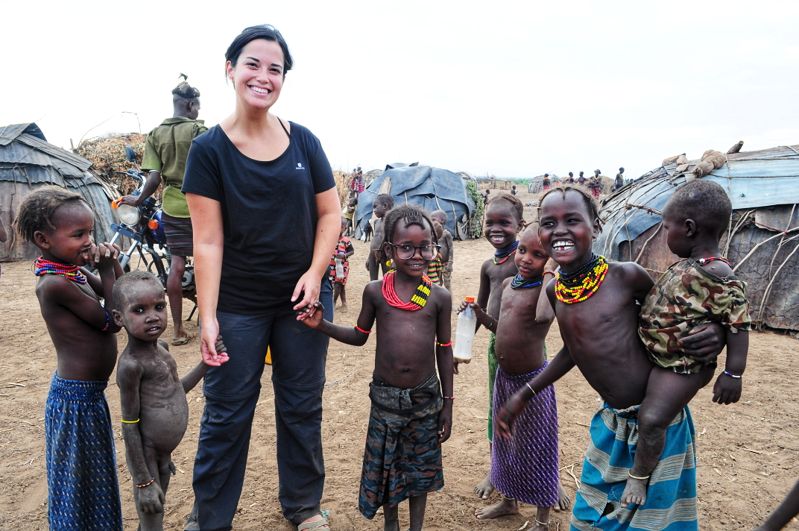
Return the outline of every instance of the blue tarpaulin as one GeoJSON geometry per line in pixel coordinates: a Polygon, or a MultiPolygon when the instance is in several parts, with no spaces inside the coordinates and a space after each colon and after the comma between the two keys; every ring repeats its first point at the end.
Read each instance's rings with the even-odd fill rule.
{"type": "Polygon", "coordinates": [[[359,235],[372,216],[374,200],[379,193],[386,193],[392,196],[396,205],[409,204],[420,206],[429,213],[439,209],[447,212],[447,222],[446,227],[454,236],[458,237],[457,224],[463,221],[464,217],[468,220],[474,210],[474,204],[467,192],[461,176],[449,170],[427,166],[408,166],[387,169],[371,183],[367,189],[359,195],[355,216],[357,231],[355,235],[359,235]]]}

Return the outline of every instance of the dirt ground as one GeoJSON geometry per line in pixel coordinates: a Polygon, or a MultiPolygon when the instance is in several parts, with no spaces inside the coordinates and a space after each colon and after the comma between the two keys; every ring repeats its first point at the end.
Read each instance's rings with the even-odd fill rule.
{"type": "MultiPolygon", "coordinates": [[[[703,528],[714,530],[752,529],[781,500],[799,476],[799,409],[794,401],[797,341],[775,333],[752,333],[742,402],[726,407],[711,403],[711,385],[701,391],[692,406],[697,431],[700,520],[703,528]]],[[[43,426],[44,403],[56,359],[34,295],[35,278],[29,262],[2,264],[0,285],[0,395],[0,529],[47,529],[43,426]]],[[[428,498],[426,530],[519,530],[531,524],[536,508],[523,506],[519,515],[487,522],[477,521],[472,513],[487,502],[477,499],[471,490],[485,475],[488,465],[488,444],[486,440],[487,382],[486,348],[488,335],[482,329],[474,340],[476,357],[456,378],[453,435],[444,446],[445,487],[428,498]]],[[[368,411],[367,387],[373,365],[373,337],[363,349],[331,342],[328,357],[323,432],[327,477],[322,506],[331,511],[331,528],[343,530],[382,530],[380,514],[373,522],[365,519],[357,512],[357,496],[368,411]]],[[[282,517],[277,498],[273,398],[268,366],[263,377],[264,386],[254,424],[248,471],[234,527],[238,529],[292,529],[282,517]]],[[[561,480],[572,497],[581,473],[581,456],[587,443],[587,427],[599,399],[575,369],[556,385],[560,418],[561,480]]],[[[193,502],[191,476],[203,399],[199,388],[189,393],[190,415],[188,432],[173,457],[178,469],[167,496],[165,528],[180,530],[193,502]]],[[[477,293],[480,264],[494,252],[486,240],[456,242],[453,296],[455,301],[477,293]]],[[[119,426],[119,395],[112,375],[107,395],[115,425],[117,457],[126,530],[136,528],[137,521],[119,426]]],[[[355,323],[362,289],[368,277],[363,265],[366,245],[355,241],[356,253],[351,260],[351,278],[347,287],[350,309],[336,312],[336,321],[343,324],[355,323]]],[[[199,359],[197,339],[185,346],[171,348],[182,375],[199,359]]],[[[568,513],[554,513],[550,529],[568,529],[568,513]]],[[[556,352],[561,343],[555,324],[547,340],[549,352],[556,352]]],[[[400,508],[401,521],[407,526],[407,506],[400,508]]],[[[189,324],[189,330],[196,333],[196,322],[189,324]]],[[[124,345],[124,336],[120,334],[120,350],[124,345]]]]}

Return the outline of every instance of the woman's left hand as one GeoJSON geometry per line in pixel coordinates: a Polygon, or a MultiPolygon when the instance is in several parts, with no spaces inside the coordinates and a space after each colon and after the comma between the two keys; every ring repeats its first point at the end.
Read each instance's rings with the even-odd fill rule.
{"type": "Polygon", "coordinates": [[[321,276],[310,270],[299,278],[292,295],[291,301],[297,303],[292,307],[295,312],[313,305],[319,301],[319,297],[321,280],[321,276]],[[303,299],[298,300],[301,294],[303,299]]]}

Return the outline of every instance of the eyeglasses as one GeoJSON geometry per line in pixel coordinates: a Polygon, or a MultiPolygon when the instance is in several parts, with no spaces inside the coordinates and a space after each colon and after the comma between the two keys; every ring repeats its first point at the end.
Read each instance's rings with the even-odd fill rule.
{"type": "Polygon", "coordinates": [[[416,246],[408,244],[395,244],[387,241],[386,244],[392,246],[396,252],[396,257],[402,260],[410,259],[415,255],[417,250],[418,250],[423,260],[432,260],[440,246],[436,244],[427,244],[419,246],[416,246]]]}

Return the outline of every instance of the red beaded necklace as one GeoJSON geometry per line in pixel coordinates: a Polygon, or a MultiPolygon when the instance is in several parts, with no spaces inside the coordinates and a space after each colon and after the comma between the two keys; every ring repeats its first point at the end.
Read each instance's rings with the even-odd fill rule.
{"type": "Polygon", "coordinates": [[[40,256],[34,261],[34,274],[38,277],[45,275],[57,275],[62,276],[68,280],[78,284],[86,284],[87,280],[86,276],[80,271],[78,266],[69,264],[64,264],[48,260],[40,256]]]}
{"type": "Polygon", "coordinates": [[[391,306],[406,311],[418,311],[424,307],[431,292],[432,282],[427,275],[423,275],[420,283],[417,287],[409,302],[403,302],[396,293],[394,286],[395,272],[391,271],[384,275],[382,286],[382,294],[387,303],[391,306]]]}

